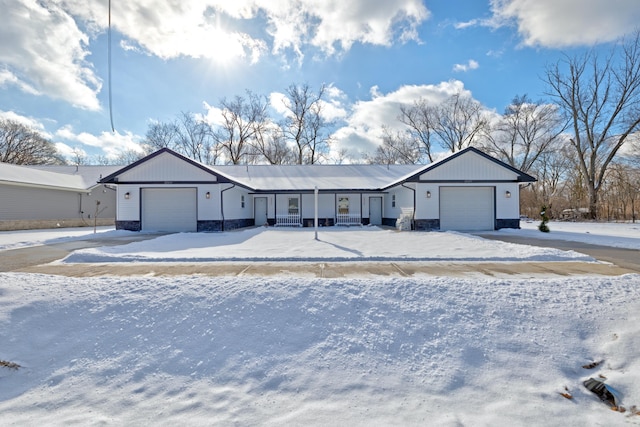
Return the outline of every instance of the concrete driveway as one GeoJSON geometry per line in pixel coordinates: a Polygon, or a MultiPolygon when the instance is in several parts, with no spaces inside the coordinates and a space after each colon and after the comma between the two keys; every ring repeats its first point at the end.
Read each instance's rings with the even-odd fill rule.
{"type": "Polygon", "coordinates": [[[0,272],[21,271],[26,268],[48,263],[62,259],[75,250],[96,247],[122,245],[137,241],[141,241],[151,239],[167,233],[141,233],[139,234],[129,234],[125,236],[97,237],[93,237],[89,239],[81,239],[43,245],[0,251],[0,272]]]}
{"type": "Polygon", "coordinates": [[[281,274],[320,277],[389,276],[410,276],[417,275],[467,277],[489,276],[494,277],[524,276],[529,277],[556,275],[560,276],[581,275],[619,275],[631,273],[640,273],[640,254],[636,251],[570,242],[552,240],[521,238],[510,236],[480,235],[485,238],[523,244],[578,251],[589,255],[605,263],[571,262],[450,262],[357,262],[245,262],[166,263],[68,264],[49,264],[54,261],[62,259],[75,250],[94,247],[120,245],[154,238],[162,234],[141,233],[115,237],[83,239],[31,247],[0,251],[0,272],[20,272],[83,277],[113,275],[123,276],[142,275],[164,276],[198,274],[211,276],[246,275],[260,276],[281,274]]]}

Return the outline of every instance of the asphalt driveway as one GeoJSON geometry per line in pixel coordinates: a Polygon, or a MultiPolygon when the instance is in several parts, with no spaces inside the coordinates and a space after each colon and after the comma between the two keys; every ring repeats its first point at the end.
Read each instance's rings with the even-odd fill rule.
{"type": "Polygon", "coordinates": [[[579,242],[549,239],[540,239],[509,235],[476,234],[483,238],[502,241],[512,243],[554,248],[567,251],[571,250],[588,255],[600,261],[611,263],[617,266],[640,273],[640,251],[633,249],[617,248],[613,247],[596,245],[579,242]]]}

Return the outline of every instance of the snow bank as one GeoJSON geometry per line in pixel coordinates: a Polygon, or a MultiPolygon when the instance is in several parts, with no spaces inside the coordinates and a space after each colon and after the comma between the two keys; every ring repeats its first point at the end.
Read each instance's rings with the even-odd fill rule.
{"type": "Polygon", "coordinates": [[[53,276],[0,273],[0,359],[21,364],[19,371],[0,368],[0,410],[4,425],[94,425],[404,425],[639,425],[640,417],[613,412],[580,384],[584,379],[601,374],[622,393],[624,406],[640,405],[640,297],[640,276],[530,280],[427,278],[345,279],[198,277],[145,278],[141,277],[72,279],[53,276]],[[605,362],[593,370],[582,369],[581,365],[598,359],[605,362]],[[559,396],[567,387],[574,396],[571,401],[559,396]]]}

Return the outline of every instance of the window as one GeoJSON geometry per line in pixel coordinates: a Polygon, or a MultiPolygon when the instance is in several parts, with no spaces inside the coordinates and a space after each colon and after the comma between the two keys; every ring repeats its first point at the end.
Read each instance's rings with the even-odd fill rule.
{"type": "Polygon", "coordinates": [[[392,199],[391,204],[394,209],[396,206],[396,195],[394,195],[396,194],[392,195],[392,199]]]}
{"type": "Polygon", "coordinates": [[[245,208],[245,196],[243,195],[241,195],[241,208],[245,208]]]}
{"type": "Polygon", "coordinates": [[[347,197],[340,197],[338,200],[338,214],[349,214],[349,198],[347,197]]]}
{"type": "Polygon", "coordinates": [[[299,199],[297,198],[289,198],[288,201],[288,214],[291,215],[298,215],[299,213],[299,199]]]}

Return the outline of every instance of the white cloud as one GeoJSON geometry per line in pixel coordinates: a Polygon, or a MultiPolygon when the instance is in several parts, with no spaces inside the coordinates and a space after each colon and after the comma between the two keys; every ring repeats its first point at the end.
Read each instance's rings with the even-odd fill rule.
{"type": "MultiPolygon", "coordinates": [[[[329,54],[349,49],[356,42],[380,45],[389,45],[396,39],[401,41],[418,40],[417,27],[431,15],[420,0],[406,0],[384,1],[356,0],[347,2],[316,0],[237,0],[232,2],[225,0],[170,0],[159,2],[152,0],[140,0],[133,2],[118,2],[112,4],[112,26],[131,40],[122,45],[127,49],[133,49],[132,41],[150,53],[165,59],[183,56],[227,59],[248,58],[255,63],[271,44],[271,50],[276,53],[289,50],[302,57],[305,46],[311,45],[329,54]]],[[[106,2],[87,2],[83,0],[64,0],[64,7],[72,13],[95,26],[105,27],[107,13],[106,2]]]]}
{"type": "Polygon", "coordinates": [[[478,19],[472,19],[472,20],[464,22],[457,22],[453,24],[453,25],[455,29],[465,29],[469,27],[473,27],[477,25],[482,24],[482,20],[478,19]]]}
{"type": "Polygon", "coordinates": [[[64,158],[69,159],[84,158],[89,157],[86,151],[78,147],[72,147],[62,142],[58,142],[54,144],[57,150],[64,158]]]}
{"type": "MultiPolygon", "coordinates": [[[[253,64],[269,51],[279,54],[293,53],[300,61],[308,47],[329,54],[346,52],[354,43],[389,45],[396,41],[418,40],[417,27],[431,15],[420,0],[356,0],[347,2],[316,0],[168,0],[160,2],[153,0],[112,2],[111,21],[114,31],[125,38],[117,45],[121,49],[145,53],[165,59],[182,57],[205,58],[224,64],[240,60],[253,64]]],[[[3,24],[0,28],[0,38],[3,46],[0,50],[0,85],[13,85],[30,94],[43,94],[87,110],[100,110],[97,96],[103,83],[87,59],[91,41],[106,30],[108,13],[107,2],[76,0],[44,1],[24,0],[0,0],[0,8],[3,12],[3,24]]]]}
{"type": "Polygon", "coordinates": [[[197,115],[197,118],[203,120],[203,121],[212,125],[224,125],[224,118],[222,113],[222,109],[211,105],[206,102],[203,102],[203,106],[207,113],[203,115],[197,115]]]}
{"type": "MultiPolygon", "coordinates": [[[[348,114],[348,106],[344,106],[347,99],[346,94],[341,90],[333,85],[326,85],[323,99],[321,102],[321,115],[324,120],[331,122],[344,119],[348,114]]],[[[288,99],[284,93],[278,92],[272,92],[269,96],[270,106],[280,115],[284,117],[290,116],[291,112],[287,107],[289,103],[288,99]]]]}
{"type": "Polygon", "coordinates": [[[455,72],[465,72],[479,68],[479,64],[476,60],[471,59],[465,64],[455,64],[453,68],[454,73],[455,72]]]}
{"type": "Polygon", "coordinates": [[[591,1],[577,0],[491,0],[491,7],[494,15],[490,25],[499,26],[515,23],[527,46],[563,47],[587,45],[611,41],[635,30],[640,20],[640,2],[636,0],[595,0],[591,1]]]}
{"type": "Polygon", "coordinates": [[[13,111],[4,111],[0,110],[0,118],[17,122],[22,124],[26,126],[39,132],[44,138],[51,139],[51,135],[45,129],[44,124],[40,121],[32,117],[27,117],[19,114],[13,111]]]}
{"type": "Polygon", "coordinates": [[[436,85],[409,85],[400,87],[397,91],[384,94],[375,86],[370,89],[371,99],[366,101],[358,101],[352,107],[349,115],[346,119],[347,125],[337,130],[333,135],[335,142],[331,148],[333,155],[345,149],[353,158],[361,158],[363,154],[371,154],[381,142],[382,128],[384,126],[392,130],[404,130],[404,125],[398,120],[401,105],[409,106],[421,98],[429,103],[437,104],[455,93],[460,93],[466,96],[471,96],[470,92],[464,89],[464,84],[456,79],[436,85]]]}
{"type": "Polygon", "coordinates": [[[128,132],[122,134],[118,132],[101,132],[98,136],[90,134],[86,132],[76,133],[71,125],[66,125],[55,131],[55,138],[62,139],[55,144],[62,147],[67,146],[67,147],[74,146],[73,150],[80,150],[85,151],[81,146],[100,149],[107,158],[113,159],[118,157],[121,153],[129,151],[142,152],[140,145],[141,137],[128,132]]]}
{"type": "Polygon", "coordinates": [[[41,94],[37,90],[27,83],[21,80],[14,74],[8,70],[0,70],[0,87],[14,85],[24,92],[29,94],[36,95],[41,94]]]}
{"type": "Polygon", "coordinates": [[[0,64],[4,65],[4,79],[30,94],[43,93],[55,99],[61,99],[83,109],[98,110],[100,106],[96,96],[101,87],[101,82],[85,59],[89,52],[86,47],[89,41],[87,35],[79,30],[73,18],[54,2],[38,2],[26,0],[0,0],[0,10],[3,10],[3,19],[0,28],[0,38],[2,45],[0,52],[0,64]]]}

